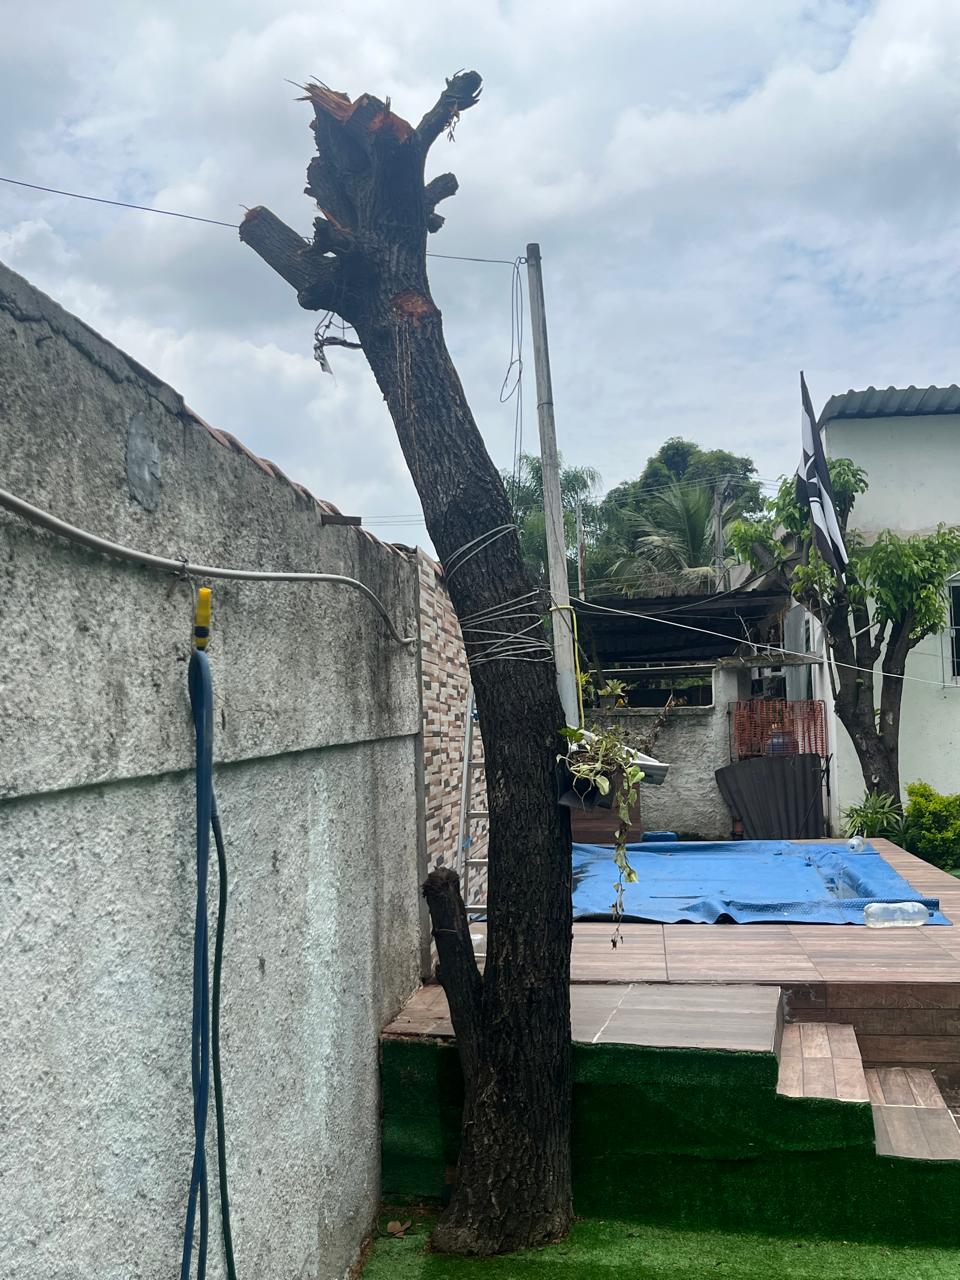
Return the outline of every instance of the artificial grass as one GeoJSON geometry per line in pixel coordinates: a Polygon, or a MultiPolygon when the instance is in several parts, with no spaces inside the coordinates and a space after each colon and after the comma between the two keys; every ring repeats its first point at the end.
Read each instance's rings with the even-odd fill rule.
{"type": "Polygon", "coordinates": [[[610,1220],[578,1221],[567,1240],[544,1249],[487,1259],[463,1259],[431,1254],[428,1245],[432,1216],[399,1209],[381,1218],[380,1231],[363,1273],[363,1280],[595,1280],[624,1276],[636,1280],[699,1280],[713,1276],[726,1280],[946,1280],[960,1276],[960,1250],[891,1246],[664,1228],[610,1220]],[[384,1235],[388,1218],[410,1219],[414,1222],[402,1240],[384,1235]]]}
{"type": "MultiPolygon", "coordinates": [[[[885,1242],[960,1246],[960,1229],[954,1207],[960,1203],[960,1163],[896,1160],[876,1155],[870,1105],[783,1097],[776,1092],[777,1063],[773,1055],[612,1045],[575,1045],[573,1139],[574,1204],[578,1214],[665,1226],[885,1242]]],[[[396,1039],[382,1043],[384,1198],[420,1201],[442,1196],[445,1170],[456,1162],[462,1087],[456,1050],[447,1042],[396,1039]]]]}

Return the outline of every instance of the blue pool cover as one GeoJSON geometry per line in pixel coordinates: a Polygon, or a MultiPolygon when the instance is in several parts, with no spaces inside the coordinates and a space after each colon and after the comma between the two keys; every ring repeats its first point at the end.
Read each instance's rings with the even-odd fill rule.
{"type": "MultiPolygon", "coordinates": [[[[667,923],[772,922],[864,924],[864,907],[871,902],[922,901],[931,913],[929,924],[951,924],[939,910],[939,900],[921,896],[869,844],[856,855],[843,843],[800,844],[766,841],[645,843],[628,845],[628,856],[639,882],[624,886],[624,920],[667,923]]],[[[575,920],[611,920],[616,874],[611,847],[575,843],[573,850],[573,904],[575,920]]]]}

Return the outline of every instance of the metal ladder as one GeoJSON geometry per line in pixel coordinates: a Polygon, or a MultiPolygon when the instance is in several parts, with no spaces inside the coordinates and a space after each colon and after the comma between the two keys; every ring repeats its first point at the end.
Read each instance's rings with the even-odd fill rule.
{"type": "Polygon", "coordinates": [[[460,877],[462,895],[468,914],[486,913],[486,875],[482,875],[482,884],[474,887],[481,878],[479,869],[488,867],[488,857],[471,856],[475,838],[472,829],[473,822],[490,817],[487,809],[473,809],[473,794],[476,771],[484,768],[485,762],[482,755],[475,755],[476,739],[475,729],[476,721],[475,696],[471,682],[467,690],[464,731],[463,763],[457,849],[454,863],[460,877]]]}

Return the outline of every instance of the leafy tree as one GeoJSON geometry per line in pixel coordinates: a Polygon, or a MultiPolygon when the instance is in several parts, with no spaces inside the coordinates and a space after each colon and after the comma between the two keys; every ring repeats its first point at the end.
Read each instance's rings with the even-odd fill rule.
{"type": "MultiPolygon", "coordinates": [[[[721,449],[705,450],[694,442],[672,436],[648,459],[639,477],[615,486],[606,494],[597,511],[597,532],[589,558],[590,576],[615,589],[622,570],[630,590],[641,591],[643,561],[650,563],[650,579],[656,569],[660,574],[677,572],[677,558],[680,568],[699,568],[713,563],[712,505],[718,486],[722,493],[725,525],[740,516],[755,514],[762,509],[762,494],[753,460],[721,449]],[[711,511],[703,528],[710,528],[710,555],[694,549],[697,512],[709,505],[711,511]],[[681,555],[672,558],[665,546],[678,536],[678,527],[685,519],[692,531],[680,535],[681,555]],[[650,535],[667,539],[664,544],[646,543],[638,549],[638,538],[650,535]],[[648,558],[653,551],[659,564],[654,566],[648,558]]],[[[710,583],[711,574],[687,575],[688,590],[710,583]]]]}
{"type": "MultiPolygon", "coordinates": [[[[457,876],[447,868],[431,871],[424,887],[439,955],[438,975],[449,1003],[464,1080],[465,1097],[456,1186],[432,1242],[438,1251],[488,1255],[546,1243],[566,1235],[572,1218],[570,1137],[572,1078],[569,976],[572,899],[570,820],[557,804],[555,764],[563,718],[552,664],[489,657],[467,645],[484,744],[490,820],[486,965],[480,974],[457,876]]],[[[478,101],[482,79],[470,70],[449,79],[435,104],[414,127],[370,94],[351,99],[316,82],[306,86],[318,152],[307,168],[308,191],[320,209],[310,242],[263,207],[249,209],[241,225],[240,237],[294,288],[302,308],[341,318],[353,334],[333,338],[321,319],[318,340],[362,349],[385,401],[421,500],[426,524],[441,561],[453,566],[446,579],[457,615],[491,615],[534,588],[511,524],[509,497],[484,445],[445,342],[441,315],[431,295],[426,262],[427,237],[444,224],[436,206],[458,190],[450,173],[423,180],[429,150],[478,101]]]]}
{"type": "Polygon", "coordinates": [[[900,805],[899,732],[907,655],[926,637],[942,630],[946,624],[945,581],[960,569],[960,529],[941,525],[932,533],[903,537],[884,529],[869,546],[849,523],[856,497],[868,489],[866,473],[847,458],[828,461],[836,508],[851,562],[841,583],[818,555],[812,541],[808,509],[798,502],[794,478],[783,480],[776,496],[757,517],[740,520],[731,531],[735,549],[758,569],[779,566],[794,597],[821,621],[829,642],[835,709],[855,748],[868,793],[886,793],[900,805]],[[879,705],[875,691],[877,663],[881,667],[879,705]]]}

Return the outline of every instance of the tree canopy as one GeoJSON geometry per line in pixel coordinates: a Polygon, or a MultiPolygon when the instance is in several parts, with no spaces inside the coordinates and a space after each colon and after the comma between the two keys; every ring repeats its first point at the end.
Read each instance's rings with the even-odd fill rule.
{"type": "MultiPolygon", "coordinates": [[[[575,509],[580,504],[585,534],[587,590],[589,594],[664,594],[710,590],[715,583],[716,546],[714,504],[719,489],[723,535],[739,517],[760,513],[763,496],[753,460],[721,449],[705,450],[695,442],[672,436],[650,457],[636,479],[622,482],[598,498],[599,474],[592,466],[561,466],[561,493],[563,502],[570,590],[576,591],[577,575],[575,509]]],[[[545,526],[539,457],[522,454],[516,478],[503,473],[518,524],[525,562],[539,582],[547,579],[545,526]]]]}

